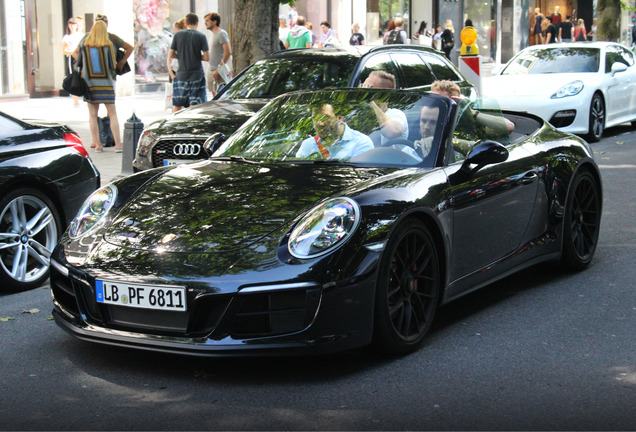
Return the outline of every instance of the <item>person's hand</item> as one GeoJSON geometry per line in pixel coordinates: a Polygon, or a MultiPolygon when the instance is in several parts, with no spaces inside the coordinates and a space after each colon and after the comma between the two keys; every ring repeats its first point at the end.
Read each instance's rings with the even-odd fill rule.
{"type": "Polygon", "coordinates": [[[219,79],[220,77],[220,75],[217,70],[215,70],[212,75],[214,77],[212,78],[219,79]]]}

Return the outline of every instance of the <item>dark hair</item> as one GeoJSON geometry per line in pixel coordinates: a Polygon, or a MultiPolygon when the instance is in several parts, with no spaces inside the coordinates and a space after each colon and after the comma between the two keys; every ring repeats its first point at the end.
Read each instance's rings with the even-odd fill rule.
{"type": "Polygon", "coordinates": [[[213,12],[206,14],[205,17],[211,20],[209,21],[216,21],[216,25],[219,26],[220,26],[221,22],[221,18],[219,14],[215,12],[213,12]]]}
{"type": "Polygon", "coordinates": [[[566,19],[571,19],[571,15],[569,13],[567,16],[566,14],[566,19]]]}
{"type": "Polygon", "coordinates": [[[102,21],[108,24],[108,19],[106,15],[101,14],[97,14],[95,20],[96,21],[102,21]]]}
{"type": "Polygon", "coordinates": [[[419,29],[417,33],[421,34],[424,33],[425,30],[427,26],[427,21],[423,21],[425,20],[421,21],[419,29]]]}
{"type": "Polygon", "coordinates": [[[465,22],[465,27],[473,27],[473,23],[471,19],[467,19],[465,22]]]}
{"type": "Polygon", "coordinates": [[[551,24],[552,22],[552,16],[547,16],[545,17],[551,24]]]}
{"type": "Polygon", "coordinates": [[[305,24],[305,20],[304,16],[298,16],[297,21],[296,19],[296,24],[299,25],[304,26],[305,24]]]}
{"type": "Polygon", "coordinates": [[[197,15],[194,13],[188,13],[185,17],[186,21],[186,25],[191,25],[189,26],[197,25],[199,20],[197,15]]]}
{"type": "Polygon", "coordinates": [[[329,28],[331,28],[331,26],[329,22],[327,21],[323,21],[319,24],[322,25],[324,25],[329,28]]]}

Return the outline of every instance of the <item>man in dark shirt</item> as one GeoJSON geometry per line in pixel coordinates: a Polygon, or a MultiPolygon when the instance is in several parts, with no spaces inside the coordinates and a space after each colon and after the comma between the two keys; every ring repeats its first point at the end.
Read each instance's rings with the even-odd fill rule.
{"type": "Polygon", "coordinates": [[[544,19],[547,19],[550,23],[547,28],[546,31],[546,42],[544,43],[556,43],[558,42],[557,37],[558,37],[558,33],[556,27],[552,22],[552,16],[548,16],[544,19]]]}
{"type": "Polygon", "coordinates": [[[559,33],[559,38],[560,42],[572,42],[572,35],[573,25],[571,21],[571,15],[566,15],[565,21],[560,24],[559,33]]]}
{"type": "Polygon", "coordinates": [[[206,102],[206,80],[201,61],[209,61],[209,48],[206,36],[202,33],[196,30],[198,23],[198,15],[189,12],[186,16],[186,29],[178,32],[174,35],[168,55],[167,63],[170,64],[172,59],[178,58],[179,66],[177,74],[169,68],[169,73],[173,81],[173,113],[183,108],[206,102]]]}

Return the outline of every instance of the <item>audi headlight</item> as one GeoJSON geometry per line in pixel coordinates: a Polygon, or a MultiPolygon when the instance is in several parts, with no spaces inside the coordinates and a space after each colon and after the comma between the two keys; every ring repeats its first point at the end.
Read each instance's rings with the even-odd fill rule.
{"type": "Polygon", "coordinates": [[[554,99],[557,98],[562,98],[576,95],[582,91],[584,87],[584,85],[582,81],[577,80],[566,85],[562,87],[555,93],[550,97],[554,99]]]}
{"type": "Polygon", "coordinates": [[[94,192],[86,199],[75,218],[73,220],[69,228],[69,235],[73,239],[84,235],[97,225],[102,218],[107,214],[112,207],[117,196],[117,189],[114,185],[110,184],[94,192]]]}
{"type": "Polygon", "coordinates": [[[152,130],[146,130],[142,132],[142,133],[139,139],[137,149],[137,153],[139,156],[146,157],[149,153],[153,143],[155,142],[156,136],[155,132],[152,130]]]}
{"type": "Polygon", "coordinates": [[[305,259],[320,256],[341,246],[353,233],[359,224],[361,213],[359,205],[350,198],[340,197],[328,201],[312,209],[298,224],[291,234],[288,243],[289,252],[295,257],[305,259]]]}

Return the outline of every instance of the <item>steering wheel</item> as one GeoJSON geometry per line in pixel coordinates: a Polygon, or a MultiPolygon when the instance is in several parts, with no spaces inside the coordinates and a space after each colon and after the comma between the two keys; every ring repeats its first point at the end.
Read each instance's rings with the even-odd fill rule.
{"type": "Polygon", "coordinates": [[[396,146],[395,149],[401,150],[405,147],[409,147],[409,148],[413,149],[413,142],[409,140],[400,138],[396,138],[398,139],[394,139],[388,140],[382,144],[382,147],[389,147],[396,146]]]}

